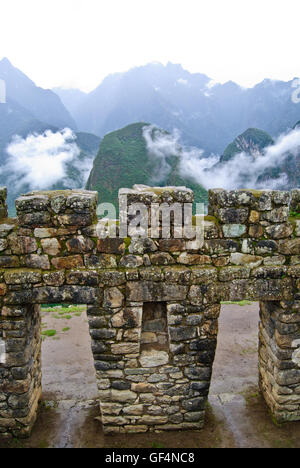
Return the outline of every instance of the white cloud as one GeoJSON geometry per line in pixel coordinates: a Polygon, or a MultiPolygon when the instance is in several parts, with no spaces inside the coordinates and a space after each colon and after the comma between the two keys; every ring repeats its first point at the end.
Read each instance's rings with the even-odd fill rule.
{"type": "Polygon", "coordinates": [[[172,135],[157,131],[153,139],[150,134],[154,127],[147,127],[144,131],[147,147],[151,155],[162,160],[163,175],[165,176],[170,168],[167,163],[167,157],[176,154],[180,157],[180,171],[182,176],[190,178],[196,181],[207,189],[212,188],[223,188],[228,190],[242,188],[281,189],[285,187],[288,181],[287,175],[283,172],[279,175],[277,179],[269,179],[262,182],[258,181],[259,177],[263,175],[267,169],[276,168],[283,163],[288,154],[297,155],[300,150],[300,129],[295,129],[277,138],[274,145],[267,147],[261,155],[255,158],[251,155],[243,152],[238,154],[226,163],[218,164],[220,160],[220,155],[212,155],[209,157],[204,157],[204,151],[197,148],[188,148],[179,146],[179,132],[176,130],[172,135]]]}
{"type": "Polygon", "coordinates": [[[169,156],[178,154],[180,150],[180,146],[178,142],[179,138],[179,132],[175,129],[172,135],[161,130],[152,125],[143,127],[143,135],[145,139],[148,151],[151,157],[153,157],[159,164],[159,169],[157,172],[157,176],[153,179],[153,183],[158,183],[164,180],[169,173],[171,168],[167,161],[167,159],[169,156]]]}
{"type": "Polygon", "coordinates": [[[64,131],[54,133],[49,130],[42,134],[31,134],[24,138],[16,135],[6,149],[8,156],[7,162],[1,169],[1,174],[8,174],[8,179],[10,183],[17,190],[25,185],[32,189],[47,189],[67,177],[67,164],[71,162],[75,162],[79,155],[80,151],[75,141],[77,136],[69,129],[62,130],[64,131]]]}
{"type": "Polygon", "coordinates": [[[188,84],[188,80],[180,78],[180,79],[177,80],[177,83],[180,84],[187,86],[188,84]]]}

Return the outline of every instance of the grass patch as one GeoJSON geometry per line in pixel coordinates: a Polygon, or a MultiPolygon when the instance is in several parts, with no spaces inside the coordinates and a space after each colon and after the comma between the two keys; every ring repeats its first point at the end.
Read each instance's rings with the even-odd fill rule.
{"type": "Polygon", "coordinates": [[[42,331],[42,336],[47,337],[54,337],[56,335],[57,331],[55,330],[54,330],[48,329],[50,330],[46,330],[42,331]]]}
{"type": "Polygon", "coordinates": [[[62,329],[62,333],[63,331],[64,333],[69,331],[70,329],[70,327],[66,327],[62,329]]]}
{"type": "Polygon", "coordinates": [[[73,313],[82,313],[85,309],[86,311],[86,306],[84,305],[72,305],[68,306],[56,305],[50,308],[47,304],[46,306],[42,306],[42,312],[45,313],[49,312],[57,314],[62,315],[73,313]]]}
{"type": "Polygon", "coordinates": [[[221,304],[224,305],[238,305],[240,306],[251,305],[253,302],[247,300],[243,300],[241,301],[222,301],[221,304]]]}

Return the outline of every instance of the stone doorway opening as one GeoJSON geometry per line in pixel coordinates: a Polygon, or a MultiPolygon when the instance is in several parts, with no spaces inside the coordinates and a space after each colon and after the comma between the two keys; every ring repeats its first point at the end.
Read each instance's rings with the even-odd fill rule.
{"type": "Polygon", "coordinates": [[[213,369],[210,392],[210,397],[214,400],[217,398],[221,403],[227,401],[232,401],[238,396],[250,394],[256,394],[259,390],[258,356],[259,312],[259,302],[245,301],[222,303],[219,324],[218,341],[213,369]]]}
{"type": "Polygon", "coordinates": [[[62,402],[72,401],[82,403],[93,400],[97,402],[98,394],[92,349],[87,316],[87,305],[55,304],[45,304],[40,306],[41,316],[42,352],[42,395],[43,401],[50,402],[56,405],[62,402]]]}

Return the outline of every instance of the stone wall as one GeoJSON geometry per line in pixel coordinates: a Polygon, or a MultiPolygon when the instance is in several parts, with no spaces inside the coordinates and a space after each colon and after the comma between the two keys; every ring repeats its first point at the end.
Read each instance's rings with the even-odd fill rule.
{"type": "MultiPolygon", "coordinates": [[[[105,433],[142,432],[160,430],[198,429],[203,427],[205,411],[217,341],[220,302],[247,299],[261,301],[260,346],[259,356],[261,390],[274,417],[279,421],[300,420],[300,291],[300,211],[298,205],[300,191],[287,192],[273,191],[226,191],[218,189],[209,191],[209,215],[205,217],[203,246],[190,239],[113,238],[99,239],[97,235],[97,193],[84,191],[32,192],[16,200],[17,219],[2,219],[0,226],[0,338],[5,345],[5,358],[0,365],[0,433],[1,437],[27,436],[35,420],[41,389],[40,351],[41,347],[39,304],[49,303],[87,304],[88,317],[98,386],[102,422],[105,433]],[[293,212],[289,216],[289,203],[293,212]]],[[[129,197],[129,202],[156,203],[189,203],[193,200],[192,192],[184,188],[153,189],[138,186],[120,193],[129,197]]]]}

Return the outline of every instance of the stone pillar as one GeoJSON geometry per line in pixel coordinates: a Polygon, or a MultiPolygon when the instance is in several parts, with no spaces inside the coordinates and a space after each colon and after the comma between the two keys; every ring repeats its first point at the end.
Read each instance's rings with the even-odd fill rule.
{"type": "MultiPolygon", "coordinates": [[[[141,227],[145,230],[150,230],[145,232],[145,236],[151,237],[150,227],[157,226],[157,235],[154,237],[161,237],[163,225],[169,227],[169,218],[171,222],[170,237],[174,237],[174,229],[177,227],[182,228],[184,218],[190,216],[192,219],[192,205],[194,201],[194,192],[186,187],[151,187],[143,185],[134,185],[132,189],[125,188],[119,189],[120,217],[120,222],[128,226],[133,222],[136,217],[136,211],[130,212],[133,207],[137,208],[139,204],[143,205],[142,210],[137,212],[140,220],[141,227]],[[190,213],[188,210],[188,204],[190,207],[190,213]]],[[[130,228],[128,230],[128,236],[133,237],[130,228]]]]}
{"type": "Polygon", "coordinates": [[[25,437],[29,435],[36,418],[37,408],[41,393],[41,356],[40,307],[36,305],[26,305],[22,306],[2,306],[0,326],[0,340],[2,344],[0,355],[0,436],[9,438],[14,437],[25,437]]]}
{"type": "Polygon", "coordinates": [[[259,352],[259,368],[260,388],[275,420],[280,423],[290,421],[296,421],[300,420],[300,301],[288,302],[280,301],[282,302],[260,302],[259,352]]]}
{"type": "Polygon", "coordinates": [[[6,204],[7,192],[7,188],[5,187],[0,187],[0,219],[4,219],[7,218],[8,214],[7,203],[6,204]]]}

